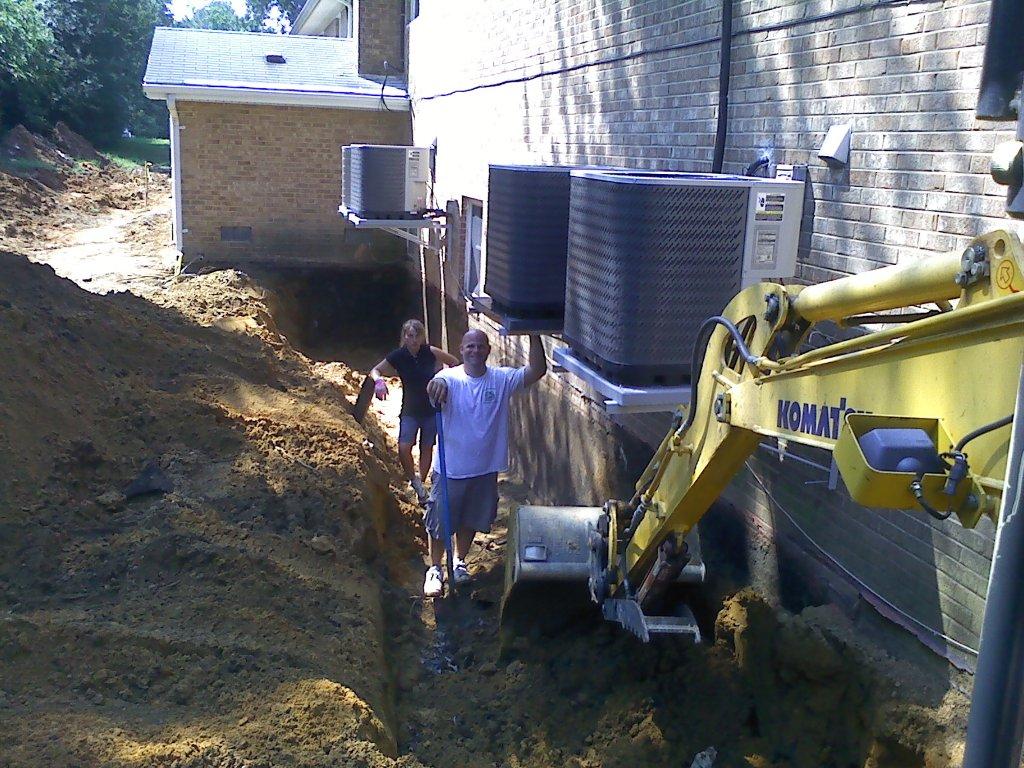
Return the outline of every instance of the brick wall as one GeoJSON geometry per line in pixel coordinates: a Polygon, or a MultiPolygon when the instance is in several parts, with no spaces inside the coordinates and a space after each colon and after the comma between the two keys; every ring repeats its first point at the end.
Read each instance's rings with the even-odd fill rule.
{"type": "Polygon", "coordinates": [[[337,210],[340,200],[340,146],[355,142],[401,144],[409,142],[409,113],[251,105],[179,102],[177,106],[180,123],[183,263],[199,258],[235,264],[255,259],[300,263],[353,263],[400,259],[404,252],[395,239],[345,228],[337,210]],[[251,228],[251,241],[226,242],[221,238],[223,228],[251,228]]]}
{"type": "MultiPolygon", "coordinates": [[[[987,1],[942,0],[870,9],[852,0],[740,0],[734,4],[729,127],[724,172],[740,173],[763,152],[775,163],[807,164],[811,180],[798,265],[798,280],[816,282],[963,246],[972,235],[998,227],[1022,233],[1022,225],[1003,218],[1003,191],[988,178],[988,154],[997,142],[1012,137],[1012,125],[974,120],[973,111],[988,16],[987,1]],[[815,155],[828,126],[844,121],[853,124],[851,162],[845,170],[830,170],[815,155]]],[[[561,0],[480,0],[469,5],[423,0],[419,17],[410,25],[410,88],[415,110],[414,140],[422,146],[437,140],[437,199],[486,198],[486,163],[605,163],[626,167],[710,171],[717,110],[720,5],[713,0],[561,0]]],[[[864,510],[849,502],[843,490],[826,490],[827,473],[790,461],[782,465],[761,451],[750,463],[764,487],[747,472],[736,479],[727,494],[746,515],[748,549],[734,557],[755,560],[765,538],[790,538],[845,579],[884,610],[909,626],[917,621],[977,648],[993,533],[990,525],[971,532],[901,512],[864,510]],[[768,499],[768,492],[786,509],[785,515],[768,499]],[[824,549],[808,543],[801,529],[824,549]]],[[[584,398],[574,397],[567,381],[559,397],[596,424],[595,434],[613,434],[610,420],[584,398]]],[[[652,446],[661,436],[664,419],[629,417],[618,426],[652,446]]],[[[540,423],[521,425],[526,443],[544,441],[540,423]]],[[[826,464],[829,457],[802,451],[809,460],[826,464]]]]}
{"type": "Polygon", "coordinates": [[[401,0],[358,0],[359,8],[357,17],[359,49],[359,73],[366,75],[404,75],[406,70],[405,61],[405,3],[401,0]],[[385,60],[388,65],[385,72],[384,64],[385,60]]]}

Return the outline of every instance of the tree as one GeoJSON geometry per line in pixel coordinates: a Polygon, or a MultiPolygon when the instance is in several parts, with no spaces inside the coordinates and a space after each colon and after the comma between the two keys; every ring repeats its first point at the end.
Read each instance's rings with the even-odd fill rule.
{"type": "Polygon", "coordinates": [[[18,123],[25,123],[31,128],[41,128],[46,124],[50,112],[49,93],[56,84],[60,72],[54,54],[54,39],[39,9],[32,0],[0,0],[0,65],[0,126],[9,127],[18,123]]]}
{"type": "Polygon", "coordinates": [[[62,86],[54,95],[56,117],[63,118],[73,128],[100,145],[110,144],[119,137],[132,113],[146,110],[145,98],[141,90],[141,83],[155,25],[170,25],[171,19],[163,0],[44,0],[42,10],[57,46],[63,73],[62,86]]]}
{"type": "Polygon", "coordinates": [[[292,24],[305,4],[306,0],[246,0],[249,16],[260,21],[262,31],[285,33],[289,31],[292,24]]]}
{"type": "Polygon", "coordinates": [[[230,3],[225,0],[215,0],[207,5],[195,11],[192,16],[186,18],[176,23],[175,26],[193,28],[215,30],[255,32],[259,30],[260,22],[250,15],[243,17],[238,16],[230,3]]]}

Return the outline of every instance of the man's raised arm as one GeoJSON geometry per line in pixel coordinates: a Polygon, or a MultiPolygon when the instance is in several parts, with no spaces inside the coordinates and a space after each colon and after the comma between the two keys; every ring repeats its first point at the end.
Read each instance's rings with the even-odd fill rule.
{"type": "Polygon", "coordinates": [[[540,380],[547,373],[547,365],[544,347],[540,336],[536,335],[530,335],[529,360],[524,376],[524,386],[528,387],[540,380]]]}

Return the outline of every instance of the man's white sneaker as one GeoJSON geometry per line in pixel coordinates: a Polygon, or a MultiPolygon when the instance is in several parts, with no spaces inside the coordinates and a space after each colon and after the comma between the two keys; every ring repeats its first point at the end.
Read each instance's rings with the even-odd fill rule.
{"type": "Polygon", "coordinates": [[[472,580],[464,561],[458,558],[454,559],[453,572],[453,579],[456,585],[460,585],[472,580]]]}
{"type": "Polygon", "coordinates": [[[432,566],[427,570],[424,583],[423,592],[425,597],[433,598],[441,596],[443,592],[443,575],[440,566],[432,566]]]}
{"type": "Polygon", "coordinates": [[[417,497],[418,501],[421,505],[425,505],[428,499],[428,493],[419,477],[413,477],[410,481],[410,485],[417,497]]]}

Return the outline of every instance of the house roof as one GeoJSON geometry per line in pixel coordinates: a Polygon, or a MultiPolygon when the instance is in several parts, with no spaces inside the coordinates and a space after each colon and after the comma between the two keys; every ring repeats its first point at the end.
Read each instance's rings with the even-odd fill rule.
{"type": "Polygon", "coordinates": [[[299,35],[308,32],[315,33],[326,24],[332,16],[336,16],[340,11],[343,5],[347,4],[351,7],[351,0],[306,0],[299,13],[292,22],[291,33],[299,35]]]}
{"type": "Polygon", "coordinates": [[[158,27],[155,31],[143,84],[144,93],[151,99],[177,98],[183,100],[329,107],[359,109],[384,109],[408,110],[408,96],[405,90],[361,77],[357,73],[357,49],[354,40],[317,36],[283,35],[158,27]],[[282,54],[286,63],[268,63],[266,55],[282,54]]]}

